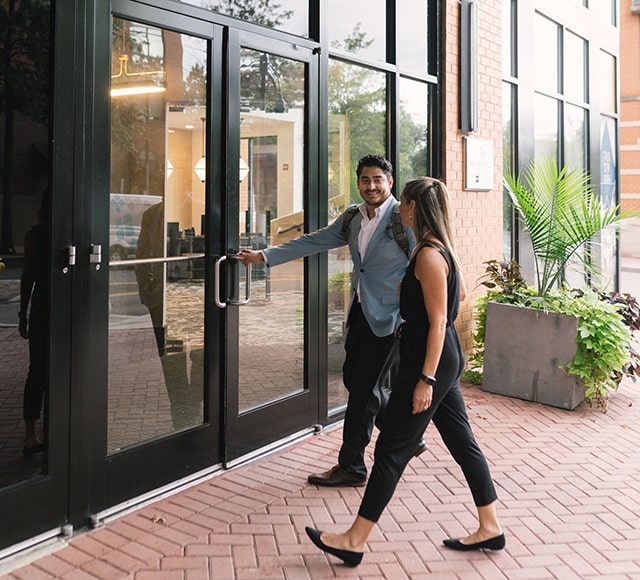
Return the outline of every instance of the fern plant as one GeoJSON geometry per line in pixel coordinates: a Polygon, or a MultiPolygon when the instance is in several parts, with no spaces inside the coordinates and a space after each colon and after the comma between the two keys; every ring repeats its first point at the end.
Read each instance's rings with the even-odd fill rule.
{"type": "Polygon", "coordinates": [[[582,262],[586,273],[597,273],[589,252],[579,252],[588,241],[595,243],[594,236],[610,228],[618,229],[624,220],[638,214],[638,212],[621,212],[619,206],[607,206],[598,199],[591,186],[589,173],[581,169],[569,169],[568,165],[560,169],[553,157],[546,156],[528,163],[521,176],[508,171],[504,178],[504,186],[531,240],[535,261],[536,293],[543,298],[552,290],[564,286],[566,269],[574,261],[582,262]]]}

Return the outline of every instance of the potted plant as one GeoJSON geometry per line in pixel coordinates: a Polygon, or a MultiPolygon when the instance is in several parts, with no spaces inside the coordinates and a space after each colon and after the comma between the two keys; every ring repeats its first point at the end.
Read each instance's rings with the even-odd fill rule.
{"type": "Polygon", "coordinates": [[[588,286],[579,290],[567,288],[566,275],[569,268],[581,265],[587,279],[593,279],[597,273],[589,251],[595,244],[594,236],[609,228],[619,229],[623,220],[635,214],[619,212],[619,207],[605,207],[594,195],[587,172],[564,167],[560,171],[554,159],[544,158],[528,164],[522,176],[509,173],[504,178],[505,187],[524,227],[530,236],[535,265],[535,283],[532,287],[525,281],[516,262],[490,261],[481,282],[489,290],[476,304],[476,327],[468,377],[478,381],[482,373],[482,390],[570,409],[574,408],[586,399],[606,410],[607,397],[625,375],[634,377],[640,373],[639,358],[632,345],[632,330],[640,328],[640,316],[635,298],[628,295],[602,292],[588,286]]]}

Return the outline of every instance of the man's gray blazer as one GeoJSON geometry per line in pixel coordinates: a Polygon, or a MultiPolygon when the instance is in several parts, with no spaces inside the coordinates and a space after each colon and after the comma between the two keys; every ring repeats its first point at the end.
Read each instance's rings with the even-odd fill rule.
{"type": "MultiPolygon", "coordinates": [[[[377,228],[370,239],[364,259],[361,258],[358,248],[358,236],[363,215],[358,211],[349,225],[349,238],[348,243],[353,263],[351,283],[353,293],[359,287],[360,293],[359,297],[364,315],[374,333],[381,337],[393,333],[400,323],[398,287],[408,264],[409,259],[394,238],[391,222],[392,211],[395,204],[391,202],[384,210],[377,228]]],[[[289,261],[346,245],[347,241],[343,237],[342,226],[345,216],[344,212],[330,225],[311,233],[305,234],[293,240],[262,250],[270,268],[289,261]]],[[[410,228],[405,226],[411,250],[415,244],[415,238],[410,228]]]]}

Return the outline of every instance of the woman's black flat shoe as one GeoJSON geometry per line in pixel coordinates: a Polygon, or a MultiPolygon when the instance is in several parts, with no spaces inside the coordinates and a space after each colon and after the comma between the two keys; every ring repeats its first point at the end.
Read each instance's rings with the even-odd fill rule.
{"type": "Polygon", "coordinates": [[[30,446],[23,446],[23,456],[26,458],[31,458],[33,454],[44,451],[44,443],[41,442],[30,446]]]}
{"type": "Polygon", "coordinates": [[[462,544],[459,539],[447,539],[443,540],[443,544],[449,548],[460,551],[485,550],[501,550],[505,547],[506,542],[504,534],[500,535],[484,541],[471,544],[462,544]]]}
{"type": "Polygon", "coordinates": [[[335,556],[341,559],[347,567],[355,567],[361,563],[363,556],[363,552],[356,552],[334,548],[327,545],[321,540],[321,536],[322,532],[310,527],[305,527],[305,531],[314,544],[321,550],[327,553],[335,556]]]}

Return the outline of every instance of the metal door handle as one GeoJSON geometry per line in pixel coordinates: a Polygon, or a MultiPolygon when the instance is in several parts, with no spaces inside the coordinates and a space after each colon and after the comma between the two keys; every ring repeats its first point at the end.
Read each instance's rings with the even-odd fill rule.
{"type": "Polygon", "coordinates": [[[92,244],[91,246],[90,259],[90,263],[100,264],[102,260],[101,251],[101,245],[99,244],[92,244]]]}
{"type": "Polygon", "coordinates": [[[67,246],[66,250],[67,256],[67,266],[74,266],[76,263],[76,246],[72,245],[68,246],[67,246]]]}
{"type": "MultiPolygon", "coordinates": [[[[245,266],[246,270],[245,283],[246,281],[245,290],[245,299],[241,301],[229,301],[229,304],[236,305],[244,305],[249,303],[251,298],[251,274],[252,272],[251,267],[251,263],[247,263],[245,266]]],[[[231,255],[230,258],[237,258],[237,255],[231,255]]]]}
{"type": "Polygon", "coordinates": [[[227,260],[227,256],[222,256],[216,260],[214,266],[214,299],[216,306],[222,309],[227,306],[226,302],[220,301],[220,267],[221,263],[227,260]]]}
{"type": "MultiPolygon", "coordinates": [[[[230,301],[226,302],[220,299],[220,265],[227,260],[228,256],[223,256],[222,256],[216,260],[214,266],[214,301],[217,306],[222,309],[229,305],[244,305],[249,303],[251,296],[251,264],[246,264],[246,276],[245,299],[240,301],[230,301]]],[[[232,255],[228,257],[234,258],[236,257],[236,255],[232,255]]]]}

